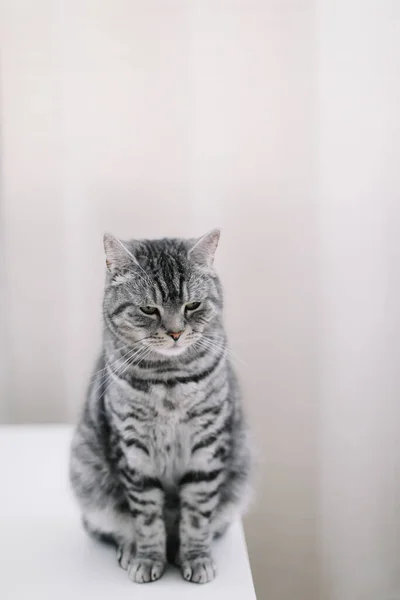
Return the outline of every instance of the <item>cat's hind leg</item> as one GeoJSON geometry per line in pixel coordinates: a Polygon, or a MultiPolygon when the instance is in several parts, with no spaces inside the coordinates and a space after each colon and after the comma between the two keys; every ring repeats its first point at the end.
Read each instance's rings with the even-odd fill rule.
{"type": "Polygon", "coordinates": [[[135,552],[134,535],[134,520],[132,516],[128,511],[120,510],[115,506],[108,505],[102,508],[98,507],[86,510],[83,515],[83,523],[86,530],[91,536],[100,541],[113,544],[116,548],[118,562],[123,569],[127,570],[134,557],[135,552]]]}

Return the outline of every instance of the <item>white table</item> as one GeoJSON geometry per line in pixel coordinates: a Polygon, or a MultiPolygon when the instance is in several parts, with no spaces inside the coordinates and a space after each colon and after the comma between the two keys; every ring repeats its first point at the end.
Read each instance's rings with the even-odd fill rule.
{"type": "Polygon", "coordinates": [[[243,531],[240,522],[233,525],[224,538],[216,543],[215,552],[218,574],[214,582],[204,585],[185,582],[176,568],[170,566],[160,581],[147,584],[135,584],[128,579],[126,572],[118,567],[113,549],[93,541],[82,530],[77,509],[68,487],[67,468],[71,428],[64,426],[5,426],[0,428],[0,597],[4,600],[128,600],[186,600],[191,597],[197,600],[256,600],[243,531]]]}

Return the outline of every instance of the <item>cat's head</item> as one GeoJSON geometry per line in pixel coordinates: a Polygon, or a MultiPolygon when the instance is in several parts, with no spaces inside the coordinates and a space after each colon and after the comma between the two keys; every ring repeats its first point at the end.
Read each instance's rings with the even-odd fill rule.
{"type": "Polygon", "coordinates": [[[222,294],[220,284],[213,267],[214,256],[219,240],[220,230],[214,230],[200,238],[191,240],[177,239],[147,240],[123,242],[108,234],[104,235],[104,243],[108,273],[106,283],[104,306],[104,316],[106,325],[120,341],[128,345],[144,346],[164,356],[176,356],[195,344],[206,345],[206,335],[218,318],[222,308],[222,294]]]}

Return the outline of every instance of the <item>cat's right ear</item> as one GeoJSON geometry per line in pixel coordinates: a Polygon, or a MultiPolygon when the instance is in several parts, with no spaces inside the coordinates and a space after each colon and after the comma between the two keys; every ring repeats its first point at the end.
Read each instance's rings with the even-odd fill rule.
{"type": "Polygon", "coordinates": [[[106,256],[106,263],[108,271],[112,273],[128,269],[132,264],[132,262],[137,265],[137,261],[131,252],[127,248],[124,243],[117,238],[107,233],[105,233],[103,238],[104,248],[106,256]]]}

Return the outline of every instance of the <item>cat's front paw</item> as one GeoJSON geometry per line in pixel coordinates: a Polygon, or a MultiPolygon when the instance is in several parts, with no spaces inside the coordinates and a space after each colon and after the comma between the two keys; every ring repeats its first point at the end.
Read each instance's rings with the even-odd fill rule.
{"type": "Polygon", "coordinates": [[[151,559],[141,558],[135,558],[129,563],[128,572],[129,578],[136,583],[145,583],[155,581],[161,577],[165,568],[165,562],[161,561],[155,561],[151,559]]]}
{"type": "Polygon", "coordinates": [[[216,572],[215,565],[210,555],[205,555],[187,560],[182,560],[181,569],[184,579],[196,583],[206,583],[211,581],[215,578],[216,572]]]}
{"type": "Polygon", "coordinates": [[[117,549],[117,559],[120,566],[125,570],[127,570],[134,556],[134,544],[121,544],[117,549]]]}

